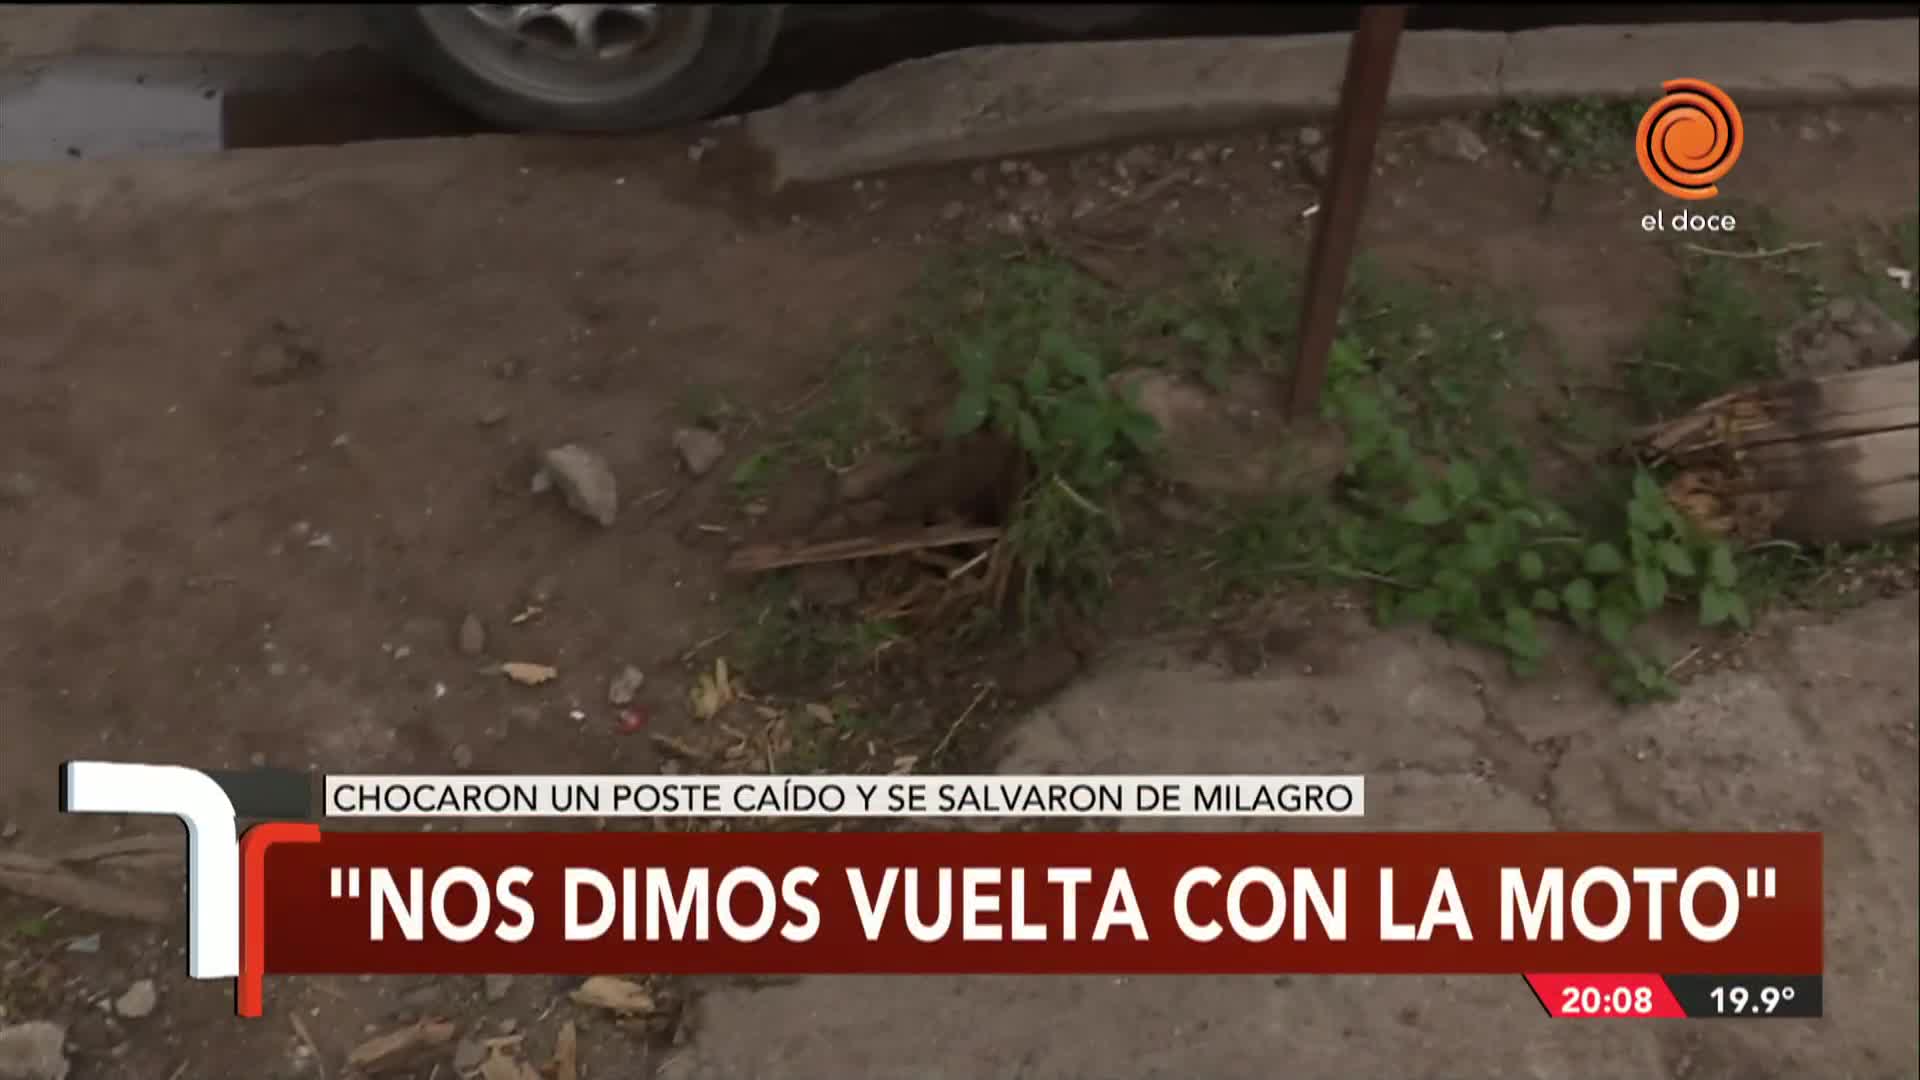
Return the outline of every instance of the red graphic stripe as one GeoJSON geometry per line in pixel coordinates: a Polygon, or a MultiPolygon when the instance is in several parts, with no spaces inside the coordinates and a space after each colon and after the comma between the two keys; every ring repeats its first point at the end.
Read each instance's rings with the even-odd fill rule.
{"type": "Polygon", "coordinates": [[[240,843],[242,903],[241,920],[241,957],[236,986],[236,1013],[243,1018],[257,1018],[263,1013],[263,979],[266,969],[266,886],[265,861],[268,850],[276,845],[318,843],[322,833],[316,824],[273,822],[256,825],[246,832],[240,843]]]}

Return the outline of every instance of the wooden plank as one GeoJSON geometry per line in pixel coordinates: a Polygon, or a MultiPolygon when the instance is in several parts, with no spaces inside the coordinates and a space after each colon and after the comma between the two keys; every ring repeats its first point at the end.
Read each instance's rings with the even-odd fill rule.
{"type": "Polygon", "coordinates": [[[1636,435],[1635,442],[1658,456],[1678,460],[1734,442],[1743,447],[1799,439],[1815,433],[1832,436],[1866,434],[1920,423],[1920,361],[1865,369],[1811,380],[1800,380],[1737,391],[1706,402],[1681,418],[1645,429],[1636,435]]]}
{"type": "Polygon", "coordinates": [[[823,542],[755,545],[738,550],[728,559],[727,568],[730,572],[754,573],[796,566],[879,557],[997,540],[1004,531],[997,527],[937,526],[929,528],[823,542]]]}
{"type": "Polygon", "coordinates": [[[1747,490],[1820,486],[1843,477],[1849,486],[1863,489],[1920,477],[1920,426],[1847,438],[1772,444],[1743,453],[1740,486],[1747,490]]]}
{"type": "Polygon", "coordinates": [[[1920,516],[1920,362],[1909,362],[1741,390],[1718,398],[1673,421],[1642,432],[1636,447],[1679,469],[1668,495],[1701,526],[1751,540],[1769,535],[1811,544],[1860,541],[1913,531],[1920,516]]]}

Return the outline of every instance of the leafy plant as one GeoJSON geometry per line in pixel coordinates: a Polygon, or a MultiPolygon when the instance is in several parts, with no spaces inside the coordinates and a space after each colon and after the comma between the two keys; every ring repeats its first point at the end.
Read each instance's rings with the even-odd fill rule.
{"type": "Polygon", "coordinates": [[[1687,268],[1678,293],[1651,325],[1639,355],[1625,370],[1625,387],[1645,419],[1661,418],[1694,406],[1742,384],[1772,378],[1780,372],[1774,341],[1782,320],[1777,313],[1762,304],[1736,271],[1723,263],[1707,261],[1687,268]]]}
{"type": "Polygon", "coordinates": [[[1507,444],[1437,462],[1418,452],[1400,416],[1405,409],[1345,344],[1333,357],[1328,408],[1350,436],[1353,511],[1333,528],[1334,573],[1377,583],[1376,616],[1384,623],[1419,621],[1448,634],[1502,650],[1518,672],[1532,671],[1547,652],[1541,622],[1557,618],[1588,634],[1599,644],[1615,692],[1628,699],[1659,694],[1667,689],[1665,670],[1633,647],[1633,630],[1673,602],[1692,600],[1703,626],[1750,621],[1732,552],[1725,544],[1700,536],[1669,503],[1651,474],[1636,471],[1622,520],[1605,529],[1588,525],[1533,488],[1525,455],[1507,444]]]}
{"type": "Polygon", "coordinates": [[[1157,446],[1158,427],[1129,394],[1113,386],[1097,343],[1088,339],[1071,305],[1023,307],[1018,320],[982,322],[948,341],[947,355],[961,382],[946,425],[950,438],[990,429],[1018,445],[1032,465],[1031,478],[1008,523],[1009,539],[1020,556],[1027,580],[1021,597],[1028,617],[1037,614],[1045,586],[1062,586],[1069,595],[1083,596],[1106,585],[1115,535],[1112,512],[1105,504],[1130,465],[1157,446]]]}

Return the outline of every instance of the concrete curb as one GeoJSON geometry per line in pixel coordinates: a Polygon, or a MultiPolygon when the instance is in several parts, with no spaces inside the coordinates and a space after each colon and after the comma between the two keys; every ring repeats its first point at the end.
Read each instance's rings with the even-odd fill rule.
{"type": "Polygon", "coordinates": [[[372,37],[361,14],[350,5],[179,4],[151,6],[0,4],[0,61],[13,66],[30,66],[85,57],[109,56],[147,59],[184,56],[221,57],[299,58],[372,47],[372,37]]]}
{"type": "MultiPolygon", "coordinates": [[[[826,94],[804,96],[747,118],[746,133],[771,158],[775,184],[829,180],[900,168],[1081,148],[1114,141],[1166,137],[1325,117],[1335,108],[1350,34],[1282,38],[1177,40],[977,48],[898,65],[826,94]]],[[[1806,24],[1764,23],[1560,28],[1509,34],[1442,31],[1410,33],[1402,42],[1389,108],[1398,115],[1485,109],[1506,101],[1590,96],[1652,100],[1663,80],[1689,76],[1714,81],[1742,105],[1914,102],[1920,95],[1920,19],[1895,19],[1806,24]]]]}

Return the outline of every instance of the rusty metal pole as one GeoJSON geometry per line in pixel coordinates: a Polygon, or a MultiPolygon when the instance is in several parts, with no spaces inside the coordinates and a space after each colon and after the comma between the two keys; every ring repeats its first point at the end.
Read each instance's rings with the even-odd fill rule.
{"type": "Polygon", "coordinates": [[[1289,413],[1297,419],[1317,412],[1326,377],[1328,362],[1364,209],[1366,191],[1390,87],[1399,38],[1409,6],[1364,6],[1350,44],[1331,150],[1311,252],[1288,404],[1289,413]]]}

